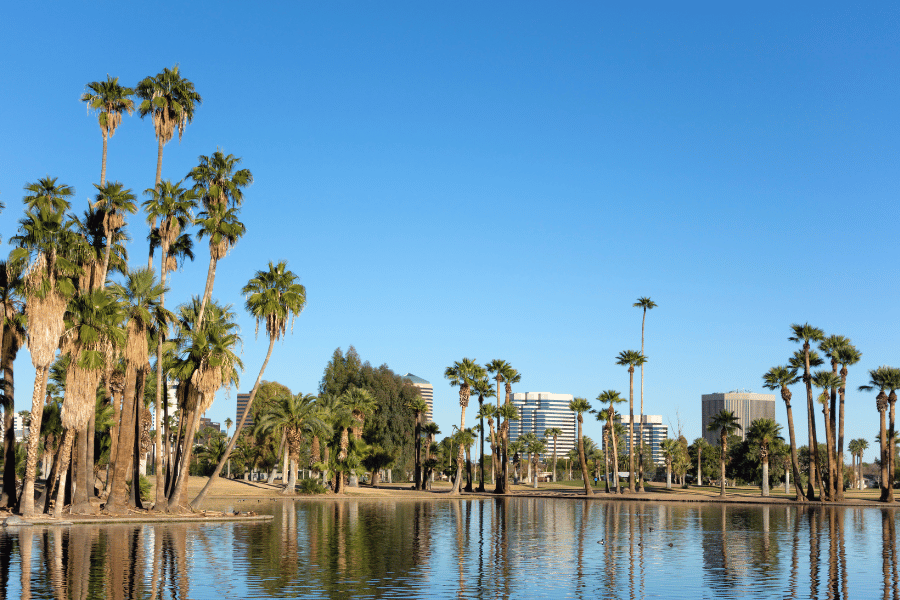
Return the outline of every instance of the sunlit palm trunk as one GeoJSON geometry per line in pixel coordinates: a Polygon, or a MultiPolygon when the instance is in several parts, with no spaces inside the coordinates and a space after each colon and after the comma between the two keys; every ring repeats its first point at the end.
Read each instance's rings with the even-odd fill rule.
{"type": "Polygon", "coordinates": [[[826,398],[823,407],[823,411],[826,440],[827,464],[830,480],[824,490],[826,496],[824,500],[834,500],[833,492],[836,484],[834,480],[836,473],[834,462],[834,454],[833,433],[831,429],[831,415],[826,398]]]}
{"type": "Polygon", "coordinates": [[[635,469],[635,448],[634,427],[633,396],[634,390],[633,379],[634,367],[630,365],[629,370],[630,387],[629,406],[630,417],[629,430],[629,492],[636,492],[635,469]]]}
{"type": "Polygon", "coordinates": [[[38,448],[40,437],[40,429],[43,413],[43,401],[49,374],[49,366],[36,370],[36,374],[32,400],[31,420],[29,426],[29,436],[27,452],[25,476],[19,504],[19,512],[24,516],[31,516],[35,515],[34,500],[34,494],[35,472],[37,464],[38,448]]]}
{"type": "Polygon", "coordinates": [[[844,459],[843,455],[844,449],[844,411],[846,380],[847,372],[842,367],[841,374],[842,384],[838,391],[839,393],[837,447],[837,471],[838,483],[836,497],[837,501],[844,501],[844,480],[843,476],[844,470],[844,459]]]}
{"type": "Polygon", "coordinates": [[[881,492],[880,497],[880,501],[887,502],[889,497],[889,490],[887,486],[888,478],[888,465],[889,461],[888,456],[889,452],[888,447],[886,420],[886,407],[879,406],[880,424],[880,481],[881,492]]]}
{"type": "Polygon", "coordinates": [[[102,133],[103,142],[102,145],[102,159],[101,170],[100,185],[102,188],[105,184],[105,182],[107,163],[107,155],[108,137],[109,133],[108,130],[103,130],[102,133]]]}
{"type": "Polygon", "coordinates": [[[121,419],[119,437],[110,486],[110,492],[106,504],[107,512],[123,512],[127,501],[126,483],[129,469],[133,466],[135,434],[136,404],[136,395],[140,389],[137,384],[137,375],[133,366],[127,366],[124,400],[121,413],[121,419]]]}
{"type": "MultiPolygon", "coordinates": [[[[460,494],[463,466],[465,459],[465,452],[462,444],[459,444],[457,455],[457,466],[456,477],[450,494],[460,494]]],[[[465,408],[461,408],[461,419],[460,432],[464,431],[465,427],[465,408]]],[[[459,395],[462,397],[462,390],[459,395]]]]}
{"type": "Polygon", "coordinates": [[[769,465],[768,452],[764,451],[762,454],[762,478],[761,493],[762,497],[769,497],[770,493],[769,482],[769,465]]]}
{"type": "Polygon", "coordinates": [[[216,271],[217,261],[215,257],[215,253],[211,251],[207,277],[205,286],[204,295],[202,299],[195,327],[195,331],[201,331],[205,310],[210,300],[213,288],[216,271]]]}
{"type": "Polygon", "coordinates": [[[818,446],[816,432],[815,415],[809,359],[809,344],[807,343],[803,346],[805,357],[805,368],[804,381],[806,386],[807,396],[808,422],[808,429],[810,452],[811,457],[809,471],[809,479],[807,489],[807,496],[810,501],[815,499],[814,481],[819,488],[821,494],[823,490],[821,473],[818,467],[819,459],[818,446]]]}
{"type": "MultiPolygon", "coordinates": [[[[161,175],[164,142],[162,137],[158,137],[158,146],[157,165],[155,178],[154,189],[159,190],[161,175]]],[[[149,250],[148,267],[152,269],[153,265],[154,247],[151,245],[149,250]]],[[[155,215],[150,226],[151,233],[155,229],[157,224],[155,215]]]]}
{"type": "Polygon", "coordinates": [[[887,488],[888,494],[886,502],[894,502],[894,491],[895,457],[895,443],[896,436],[895,423],[895,411],[896,393],[892,390],[889,397],[890,416],[888,434],[887,457],[888,469],[887,488]]]}
{"type": "MultiPolygon", "coordinates": [[[[644,375],[644,365],[642,362],[641,367],[640,396],[640,411],[639,416],[640,420],[639,429],[639,434],[640,438],[639,445],[638,474],[638,491],[644,492],[644,474],[643,470],[644,456],[644,439],[643,435],[644,431],[643,413],[644,375]]],[[[641,356],[644,356],[644,326],[646,315],[646,308],[642,322],[642,331],[641,356]]]]}
{"type": "Polygon", "coordinates": [[[577,432],[578,444],[579,460],[582,473],[585,490],[585,493],[588,497],[593,495],[592,489],[590,484],[584,449],[582,433],[582,427],[583,419],[580,413],[577,416],[577,432]]]}
{"type": "MultiPolygon", "coordinates": [[[[165,471],[163,457],[163,399],[165,394],[165,402],[168,403],[167,390],[164,390],[163,347],[165,337],[161,330],[158,340],[156,352],[156,364],[155,431],[155,501],[154,510],[159,511],[167,511],[168,503],[165,491],[165,471]]],[[[166,240],[162,240],[160,279],[160,288],[165,290],[167,272],[168,244],[166,240]]],[[[165,293],[162,292],[159,301],[161,310],[165,310],[165,293]]]]}
{"type": "Polygon", "coordinates": [[[275,336],[270,335],[270,339],[267,354],[250,395],[245,409],[236,430],[236,434],[232,437],[224,453],[211,476],[204,487],[194,500],[190,504],[191,508],[196,508],[203,500],[214,482],[217,480],[233,449],[236,444],[238,436],[237,432],[241,432],[247,417],[250,413],[251,406],[260,386],[263,375],[272,353],[275,341],[275,336]]]}
{"type": "Polygon", "coordinates": [[[63,507],[72,446],[74,437],[77,433],[71,429],[66,429],[63,435],[62,450],[60,456],[59,486],[54,506],[53,517],[58,518],[61,516],[63,507]]]}
{"type": "Polygon", "coordinates": [[[782,397],[785,403],[788,422],[789,438],[790,443],[791,461],[796,495],[795,500],[799,502],[803,501],[804,497],[801,479],[800,480],[799,461],[797,451],[797,447],[795,439],[794,424],[791,404],[790,399],[790,391],[785,387],[782,388],[782,397]]]}
{"type": "Polygon", "coordinates": [[[720,441],[721,454],[720,463],[720,496],[725,497],[726,495],[726,468],[727,446],[726,436],[723,434],[720,441]]]}

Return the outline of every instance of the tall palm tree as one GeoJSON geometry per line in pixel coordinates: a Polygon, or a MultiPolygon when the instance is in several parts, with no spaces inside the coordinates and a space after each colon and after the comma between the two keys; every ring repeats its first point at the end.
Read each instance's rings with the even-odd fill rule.
{"type": "MultiPolygon", "coordinates": [[[[173,138],[176,128],[181,141],[186,125],[192,122],[196,107],[202,103],[202,98],[195,90],[192,82],[181,76],[178,65],[171,69],[165,68],[157,75],[147,77],[139,82],[135,90],[135,95],[141,102],[138,108],[141,119],[151,115],[158,144],[157,164],[154,188],[159,186],[161,178],[163,147],[173,138]]],[[[151,246],[148,266],[152,266],[153,254],[153,247],[151,246]]],[[[151,230],[155,229],[155,221],[151,225],[151,230]]]]}
{"type": "Polygon", "coordinates": [[[123,112],[131,115],[134,109],[134,102],[131,97],[134,93],[134,89],[118,84],[118,77],[107,76],[107,80],[91,82],[86,85],[86,91],[81,97],[81,101],[87,103],[88,110],[93,110],[97,115],[103,139],[100,187],[105,186],[105,180],[107,161],[107,149],[108,139],[113,136],[121,121],[123,112]]]}
{"type": "MultiPolygon", "coordinates": [[[[147,215],[148,224],[152,227],[159,221],[159,226],[151,234],[161,248],[160,283],[165,289],[168,271],[176,269],[179,254],[193,259],[190,237],[182,233],[193,221],[193,210],[196,205],[196,194],[191,190],[182,188],[180,183],[173,183],[169,180],[159,182],[155,188],[147,189],[144,193],[150,197],[142,205],[147,215]],[[179,240],[183,240],[180,251],[173,251],[179,240]]],[[[164,376],[163,359],[163,347],[169,332],[164,325],[160,330],[159,341],[156,347],[156,390],[155,407],[156,423],[163,423],[163,414],[167,407],[163,405],[164,376]]],[[[165,469],[156,468],[156,505],[159,510],[167,510],[167,498],[165,492],[165,469]]],[[[162,427],[156,427],[156,465],[162,465],[162,427]]],[[[165,309],[165,293],[159,299],[161,308],[165,309]]]]}
{"type": "Polygon", "coordinates": [[[585,489],[585,493],[588,497],[593,495],[592,489],[590,484],[585,455],[585,451],[582,436],[583,413],[591,410],[590,404],[585,398],[575,397],[569,404],[569,410],[577,414],[577,444],[579,460],[582,472],[583,481],[585,489]]]}
{"type": "Polygon", "coordinates": [[[853,366],[861,360],[862,354],[849,340],[846,344],[839,348],[835,353],[835,357],[841,368],[839,373],[841,378],[841,385],[838,390],[839,396],[839,408],[837,442],[837,467],[838,475],[837,500],[842,501],[844,497],[843,480],[844,423],[844,412],[846,389],[846,384],[849,366],[853,366]]]}
{"type": "Polygon", "coordinates": [[[472,389],[478,394],[479,410],[476,416],[479,420],[480,449],[479,460],[479,469],[480,473],[477,491],[481,493],[485,492],[484,479],[485,466],[484,463],[484,420],[489,417],[492,413],[483,411],[485,398],[495,397],[495,393],[492,388],[490,381],[486,375],[478,379],[473,384],[472,389]]]}
{"type": "Polygon", "coordinates": [[[856,440],[857,456],[857,488],[862,489],[863,476],[862,473],[862,462],[863,456],[868,447],[868,441],[864,438],[859,438],[856,440]]]}
{"type": "Polygon", "coordinates": [[[772,390],[779,390],[786,407],[790,445],[792,470],[796,494],[795,500],[799,502],[803,501],[804,497],[800,475],[799,464],[791,404],[792,394],[788,387],[799,382],[801,378],[797,374],[797,370],[786,366],[777,366],[770,369],[763,377],[765,388],[772,390]]]}
{"type": "MultiPolygon", "coordinates": [[[[638,491],[644,491],[643,473],[644,425],[643,417],[644,397],[644,366],[642,363],[641,368],[640,397],[640,414],[639,439],[641,440],[640,447],[638,465],[638,491]]],[[[640,297],[633,305],[633,307],[641,308],[643,313],[642,318],[641,349],[640,351],[641,355],[645,355],[644,342],[644,331],[647,311],[657,307],[657,304],[648,297],[640,297]]]]}
{"type": "MultiPolygon", "coordinates": [[[[500,419],[500,415],[498,410],[498,422],[500,453],[500,476],[496,478],[495,490],[494,493],[507,493],[508,467],[507,463],[508,457],[507,453],[508,437],[508,424],[503,423],[500,419]]],[[[506,377],[516,372],[507,361],[500,359],[492,359],[485,367],[488,373],[492,374],[496,384],[496,393],[498,408],[500,408],[501,384],[505,382],[506,377]]],[[[503,404],[509,404],[510,399],[507,395],[503,404]]]]}
{"type": "Polygon", "coordinates": [[[725,487],[726,467],[727,452],[728,450],[727,441],[727,437],[742,429],[734,412],[723,409],[720,412],[713,416],[707,428],[710,431],[718,431],[720,436],[720,448],[721,452],[720,461],[720,496],[726,497],[725,487]]]}
{"type": "MultiPolygon", "coordinates": [[[[468,405],[471,388],[475,381],[485,377],[485,370],[472,359],[464,358],[463,359],[446,368],[444,376],[448,379],[452,387],[459,387],[459,400],[461,411],[460,431],[465,430],[465,411],[468,405]]],[[[464,450],[461,445],[458,450],[457,463],[457,475],[450,494],[459,494],[462,475],[462,471],[464,460],[464,450]]]]}
{"type": "Polygon", "coordinates": [[[134,202],[135,197],[131,189],[125,188],[121,182],[112,182],[107,184],[95,186],[98,191],[92,206],[95,210],[99,209],[103,217],[103,232],[106,240],[103,264],[97,287],[105,285],[113,244],[113,232],[123,227],[125,214],[134,214],[137,209],[134,202]]]}
{"type": "Polygon", "coordinates": [[[836,423],[831,412],[831,407],[837,404],[830,404],[829,390],[836,390],[841,384],[840,376],[836,373],[822,370],[813,374],[812,382],[814,386],[822,389],[822,393],[817,399],[822,405],[822,410],[824,417],[827,459],[828,479],[825,489],[825,500],[835,500],[837,483],[835,479],[837,475],[836,468],[835,445],[835,435],[831,428],[836,423]]]}
{"type": "Polygon", "coordinates": [[[66,219],[65,212],[69,207],[68,197],[75,193],[71,187],[57,183],[56,178],[47,177],[25,187],[26,217],[20,221],[19,233],[10,241],[17,246],[9,256],[14,269],[25,274],[23,289],[26,300],[25,311],[28,323],[27,340],[32,362],[36,372],[32,404],[25,476],[18,511],[25,516],[34,516],[34,483],[38,452],[40,425],[43,414],[43,401],[50,367],[65,329],[64,316],[68,300],[74,295],[76,289],[72,278],[77,275],[77,267],[66,255],[75,242],[70,221],[66,219]]]}
{"type": "Polygon", "coordinates": [[[815,496],[813,481],[817,483],[820,490],[824,492],[820,469],[816,466],[821,464],[818,451],[818,444],[816,432],[815,415],[812,388],[810,357],[811,342],[818,342],[824,340],[824,333],[821,329],[813,327],[806,323],[802,325],[792,323],[791,327],[793,334],[788,339],[795,342],[802,343],[803,360],[803,380],[806,386],[807,398],[809,445],[811,451],[812,459],[810,463],[810,473],[807,490],[807,496],[808,500],[814,500],[815,496]]]}
{"type": "Polygon", "coordinates": [[[851,455],[851,488],[857,487],[858,473],[856,466],[856,459],[860,452],[859,439],[853,439],[848,444],[848,450],[851,455]]]}
{"type": "MultiPolygon", "coordinates": [[[[495,476],[499,469],[498,450],[498,443],[494,428],[494,419],[497,414],[497,407],[491,403],[487,403],[479,405],[479,410],[475,417],[481,422],[487,420],[489,432],[488,439],[491,451],[492,465],[492,472],[495,476]]],[[[483,483],[485,479],[484,472],[484,433],[483,428],[479,426],[481,433],[481,470],[479,492],[486,492],[483,483]]]]}
{"type": "MultiPolygon", "coordinates": [[[[110,492],[106,504],[106,510],[113,514],[126,512],[126,483],[128,468],[132,468],[132,481],[138,481],[139,475],[135,458],[137,454],[139,417],[143,404],[146,374],[149,369],[149,338],[163,323],[173,320],[175,316],[160,306],[159,299],[166,290],[156,280],[152,269],[146,268],[131,272],[123,285],[116,284],[110,289],[125,306],[127,336],[124,353],[126,367],[124,396],[120,419],[118,439],[110,459],[112,466],[111,480],[109,484],[110,492]]],[[[140,505],[140,496],[132,491],[131,500],[140,505]]]]}
{"type": "MultiPolygon", "coordinates": [[[[614,405],[625,401],[616,390],[606,390],[598,395],[597,400],[602,404],[610,404],[606,414],[608,418],[607,422],[607,426],[611,428],[617,414],[614,405]]],[[[610,429],[610,433],[612,444],[612,452],[615,463],[614,472],[614,477],[616,493],[621,493],[621,490],[618,473],[618,450],[617,435],[615,435],[614,429],[610,429]]]]}
{"type": "MultiPolygon", "coordinates": [[[[258,271],[241,291],[246,299],[245,308],[255,318],[257,334],[261,322],[265,327],[265,331],[269,338],[268,351],[248,400],[246,408],[237,427],[238,432],[242,429],[259,388],[263,375],[276,341],[286,334],[288,322],[293,326],[293,320],[304,310],[306,303],[306,290],[292,271],[288,270],[285,260],[275,264],[269,262],[267,271],[258,271]]],[[[207,483],[191,504],[192,508],[198,506],[220,473],[234,447],[237,435],[229,443],[225,454],[207,483]]]]}
{"type": "Polygon", "coordinates": [[[430,452],[432,444],[434,443],[435,437],[441,433],[438,424],[431,422],[422,427],[425,438],[423,451],[424,457],[423,465],[424,469],[423,476],[425,488],[431,490],[430,482],[432,469],[429,465],[433,459],[430,452]]]}
{"type": "Polygon", "coordinates": [[[629,491],[633,493],[636,491],[635,478],[635,457],[634,416],[633,403],[634,391],[633,378],[635,367],[641,366],[647,362],[647,357],[640,352],[632,350],[621,351],[617,357],[616,364],[628,367],[630,383],[630,392],[629,399],[630,411],[629,434],[629,491]]]}
{"type": "Polygon", "coordinates": [[[887,457],[888,461],[888,483],[891,493],[889,498],[893,499],[893,485],[895,478],[895,459],[896,453],[895,448],[897,441],[897,434],[895,424],[895,407],[897,399],[897,389],[900,389],[900,369],[892,367],[887,367],[885,373],[885,384],[888,391],[889,420],[888,435],[889,440],[887,457]]]}
{"type": "Polygon", "coordinates": [[[4,376],[0,381],[0,398],[4,407],[3,444],[4,464],[2,490],[0,490],[0,507],[7,508],[16,503],[16,489],[15,456],[16,450],[15,433],[14,375],[13,371],[16,356],[25,339],[25,327],[24,304],[21,297],[23,282],[20,271],[4,261],[0,261],[0,373],[4,376]]]}
{"type": "MultiPolygon", "coordinates": [[[[99,289],[80,294],[69,303],[67,315],[68,328],[62,343],[63,352],[69,356],[66,378],[66,390],[63,403],[62,422],[65,432],[59,461],[60,469],[60,491],[53,511],[57,517],[61,514],[68,467],[75,433],[84,437],[92,416],[95,412],[97,391],[110,352],[107,346],[123,346],[126,336],[120,324],[123,317],[123,309],[106,289],[99,289]]],[[[89,502],[87,485],[91,477],[80,477],[73,499],[72,513],[92,514],[96,511],[89,502]]],[[[93,464],[79,466],[88,476],[93,470],[93,464]]]]}
{"type": "Polygon", "coordinates": [[[891,487],[887,486],[888,476],[889,453],[891,448],[888,444],[886,421],[887,402],[888,397],[884,390],[888,387],[890,377],[889,372],[890,367],[884,366],[869,371],[869,383],[858,387],[859,391],[872,391],[877,388],[879,392],[876,398],[876,405],[880,418],[880,426],[878,439],[880,444],[879,460],[881,469],[881,502],[893,501],[893,491],[891,487]]]}
{"type": "Polygon", "coordinates": [[[697,485],[702,486],[703,479],[702,478],[702,458],[703,452],[709,445],[707,441],[702,437],[699,437],[695,439],[693,444],[697,452],[697,485]]]}
{"type": "Polygon", "coordinates": [[[198,428],[200,416],[210,407],[218,390],[224,385],[238,385],[239,378],[238,374],[243,368],[243,363],[234,351],[240,339],[230,306],[223,307],[214,302],[210,303],[207,318],[199,332],[195,326],[200,303],[196,296],[191,303],[179,307],[179,333],[178,346],[183,349],[171,369],[172,376],[179,381],[178,400],[184,422],[182,443],[175,458],[174,481],[168,495],[168,511],[173,512],[183,511],[182,498],[187,482],[193,446],[191,442],[198,428]]]}
{"type": "Polygon", "coordinates": [[[762,465],[762,475],[761,494],[764,498],[769,496],[769,455],[770,447],[778,441],[782,439],[780,435],[781,426],[772,419],[762,418],[753,421],[747,432],[747,439],[754,445],[758,447],[759,454],[762,465]]]}
{"type": "Polygon", "coordinates": [[[422,422],[423,416],[427,414],[428,406],[421,395],[417,395],[407,406],[413,411],[414,417],[414,434],[415,438],[414,457],[414,489],[419,490],[423,489],[422,468],[422,455],[421,451],[422,441],[422,422]]]}
{"type": "Polygon", "coordinates": [[[547,428],[544,433],[545,438],[552,438],[553,440],[552,469],[551,467],[552,475],[552,480],[555,484],[557,480],[556,470],[557,460],[557,444],[558,436],[562,435],[562,430],[558,427],[553,427],[551,428],[547,428]]]}

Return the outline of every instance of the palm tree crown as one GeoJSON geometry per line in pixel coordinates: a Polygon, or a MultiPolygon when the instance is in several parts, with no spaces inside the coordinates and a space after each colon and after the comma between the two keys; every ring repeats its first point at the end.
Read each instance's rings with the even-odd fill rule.
{"type": "Polygon", "coordinates": [[[260,323],[265,322],[266,333],[277,340],[286,333],[288,320],[293,324],[293,320],[302,312],[306,305],[306,294],[305,287],[297,282],[298,277],[288,269],[285,260],[275,264],[270,261],[266,271],[258,271],[241,291],[246,297],[245,307],[256,319],[256,331],[258,331],[260,323]]]}
{"type": "Polygon", "coordinates": [[[164,144],[171,140],[177,128],[180,141],[186,125],[192,122],[196,105],[202,104],[202,97],[195,91],[193,83],[181,76],[178,65],[170,69],[166,68],[155,76],[149,76],[139,82],[134,93],[141,102],[138,109],[141,117],[152,116],[156,137],[164,144]]]}
{"type": "Polygon", "coordinates": [[[86,85],[86,91],[81,97],[81,101],[87,103],[88,111],[92,110],[97,114],[99,126],[104,137],[112,137],[121,122],[122,113],[132,114],[134,107],[134,102],[131,97],[134,93],[134,89],[118,84],[118,77],[108,76],[106,81],[95,81],[86,85]]]}

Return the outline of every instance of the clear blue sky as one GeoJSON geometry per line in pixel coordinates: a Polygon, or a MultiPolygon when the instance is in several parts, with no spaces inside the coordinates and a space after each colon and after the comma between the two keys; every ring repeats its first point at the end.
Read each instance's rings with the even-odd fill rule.
{"type": "MultiPolygon", "coordinates": [[[[524,375],[518,390],[569,393],[593,399],[605,388],[628,392],[628,372],[613,363],[618,351],[640,348],[640,311],[630,305],[648,295],[660,306],[648,314],[645,407],[691,439],[700,435],[700,394],[746,387],[761,392],[761,375],[793,353],[788,325],[802,321],[852,338],[865,356],[849,377],[847,438],[867,437],[871,461],[878,420],[873,395],[854,391],[872,367],[899,364],[897,230],[900,39],[896,4],[723,6],[652,3],[610,8],[593,3],[351,3],[158,3],[151,8],[109,3],[49,6],[18,2],[6,7],[0,27],[0,199],[8,206],[0,216],[3,243],[15,232],[24,184],[50,174],[75,187],[80,213],[99,179],[101,135],[79,98],[86,83],[114,75],[130,85],[177,63],[204,99],[182,140],[166,145],[162,177],[178,180],[216,147],[239,156],[256,177],[241,212],[249,233],[219,266],[214,296],[241,307],[240,287],[269,260],[286,259],[308,290],[308,307],[285,342],[278,344],[265,376],[300,392],[314,392],[333,349],[354,344],[364,359],[428,379],[435,385],[436,419],[446,434],[459,418],[457,394],[442,378],[444,368],[462,357],[507,359],[524,375]]],[[[152,186],[157,152],[151,122],[127,117],[109,144],[108,178],[140,191],[152,186]]],[[[252,386],[267,347],[242,310],[244,390],[252,386]]],[[[170,304],[201,291],[209,254],[201,244],[194,264],[175,274],[170,304]]],[[[25,350],[17,363],[17,410],[29,408],[33,370],[25,350]]],[[[137,217],[130,220],[132,263],[146,260],[146,225],[137,217]]],[[[207,416],[221,421],[234,414],[235,391],[221,394],[207,416]]],[[[800,443],[806,441],[804,394],[794,389],[800,443]]],[[[590,421],[585,432],[597,439],[600,426],[590,421]]]]}

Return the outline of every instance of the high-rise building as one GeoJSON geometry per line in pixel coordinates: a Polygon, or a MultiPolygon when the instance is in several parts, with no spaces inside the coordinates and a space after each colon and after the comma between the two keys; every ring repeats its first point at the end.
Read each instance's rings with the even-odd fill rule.
{"type": "MultiPolygon", "coordinates": [[[[250,398],[250,393],[238,393],[237,396],[236,410],[235,427],[240,423],[245,411],[247,410],[247,405],[250,398]]],[[[242,429],[254,426],[253,425],[253,419],[251,415],[248,415],[247,419],[242,429]]]]}
{"type": "MultiPolygon", "coordinates": [[[[667,425],[663,424],[663,417],[658,415],[643,415],[643,419],[637,414],[634,425],[634,439],[637,440],[640,436],[640,427],[642,419],[643,421],[643,445],[650,449],[651,457],[654,464],[664,464],[665,460],[662,454],[661,444],[663,440],[668,439],[668,429],[667,425]]],[[[630,451],[632,441],[628,435],[628,429],[631,422],[630,415],[620,415],[620,422],[626,428],[625,439],[625,448],[618,451],[627,453],[630,451]]]]}
{"type": "MultiPolygon", "coordinates": [[[[545,430],[555,427],[561,429],[563,434],[557,437],[557,458],[561,457],[575,447],[577,422],[575,413],[568,409],[569,403],[574,399],[572,394],[556,394],[543,392],[537,393],[512,393],[511,402],[518,408],[520,419],[516,421],[510,421],[510,442],[515,441],[525,433],[534,433],[538,438],[543,439],[545,430]]],[[[553,438],[547,438],[547,453],[542,457],[551,457],[553,450],[553,438]]]]}
{"type": "Polygon", "coordinates": [[[426,413],[425,422],[427,423],[433,421],[433,386],[427,381],[410,373],[401,376],[410,382],[419,389],[421,396],[429,408],[426,413]]]}
{"type": "Polygon", "coordinates": [[[752,422],[760,418],[775,419],[776,399],[775,394],[758,394],[745,390],[736,390],[731,392],[707,394],[702,395],[702,435],[707,442],[714,445],[719,443],[719,431],[708,431],[708,426],[714,416],[722,410],[728,410],[734,412],[741,429],[735,433],[745,440],[746,433],[752,422]]]}

